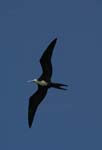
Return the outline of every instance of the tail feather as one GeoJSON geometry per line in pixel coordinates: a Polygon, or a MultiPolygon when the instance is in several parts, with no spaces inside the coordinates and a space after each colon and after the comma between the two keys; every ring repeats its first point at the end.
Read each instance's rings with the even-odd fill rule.
{"type": "Polygon", "coordinates": [[[63,90],[67,90],[68,89],[61,87],[64,86],[68,86],[68,85],[57,83],[51,83],[51,87],[63,90]]]}

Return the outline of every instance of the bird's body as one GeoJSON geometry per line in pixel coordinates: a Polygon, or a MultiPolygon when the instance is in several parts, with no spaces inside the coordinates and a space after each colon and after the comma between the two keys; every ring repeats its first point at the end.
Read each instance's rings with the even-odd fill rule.
{"type": "Polygon", "coordinates": [[[34,117],[36,111],[38,106],[44,98],[46,96],[48,89],[53,87],[54,88],[65,90],[67,90],[61,86],[66,86],[68,85],[57,83],[55,83],[51,82],[52,70],[51,58],[55,44],[56,44],[56,40],[58,39],[54,39],[47,48],[43,54],[40,59],[40,63],[42,67],[42,69],[43,71],[41,76],[37,79],[30,80],[29,82],[35,82],[38,86],[38,90],[30,97],[29,101],[28,116],[28,121],[29,127],[31,127],[34,117]]]}
{"type": "Polygon", "coordinates": [[[47,86],[48,84],[49,83],[44,80],[40,80],[42,81],[35,79],[35,81],[34,82],[40,86],[47,86]]]}

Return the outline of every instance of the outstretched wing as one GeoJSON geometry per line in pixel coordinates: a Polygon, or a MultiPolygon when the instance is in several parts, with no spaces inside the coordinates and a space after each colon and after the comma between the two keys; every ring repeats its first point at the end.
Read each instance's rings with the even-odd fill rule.
{"type": "Polygon", "coordinates": [[[30,97],[29,101],[28,114],[28,119],[29,129],[31,127],[34,117],[35,114],[38,106],[46,95],[47,91],[48,88],[46,87],[38,87],[38,90],[30,97]]]}
{"type": "Polygon", "coordinates": [[[42,67],[43,72],[39,79],[40,80],[50,81],[52,73],[52,69],[51,58],[55,44],[56,44],[57,38],[55,38],[50,44],[47,48],[43,54],[40,59],[40,63],[42,67]]]}

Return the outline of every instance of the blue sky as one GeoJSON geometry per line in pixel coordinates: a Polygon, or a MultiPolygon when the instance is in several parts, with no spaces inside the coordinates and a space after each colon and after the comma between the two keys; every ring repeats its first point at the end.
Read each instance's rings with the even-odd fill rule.
{"type": "Polygon", "coordinates": [[[65,0],[61,1],[55,0],[50,1],[46,0],[41,1],[39,0],[1,0],[0,3],[0,69],[1,67],[0,76],[0,87],[1,91],[0,98],[0,149],[8,149],[12,150],[25,149],[25,150],[32,149],[41,150],[39,149],[50,150],[76,150],[74,149],[83,150],[89,150],[94,149],[100,150],[102,146],[101,142],[102,136],[102,121],[101,117],[102,111],[101,107],[102,93],[101,87],[102,75],[101,66],[102,62],[102,41],[102,3],[100,0],[94,1],[96,0],[65,0]],[[39,58],[42,54],[44,50],[56,36],[58,39],[53,55],[52,61],[53,63],[54,71],[52,79],[55,81],[69,84],[69,91],[63,91],[51,89],[42,103],[39,107],[31,129],[28,128],[27,116],[29,97],[36,90],[37,86],[32,84],[27,84],[26,81],[30,79],[37,78],[41,73],[41,68],[39,62],[39,58]]]}

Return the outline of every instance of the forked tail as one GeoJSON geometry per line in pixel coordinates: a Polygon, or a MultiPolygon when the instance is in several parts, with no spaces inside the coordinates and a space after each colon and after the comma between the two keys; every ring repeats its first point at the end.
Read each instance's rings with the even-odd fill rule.
{"type": "Polygon", "coordinates": [[[63,90],[68,90],[65,88],[62,87],[64,86],[68,86],[68,85],[57,83],[51,83],[51,87],[63,90]]]}

